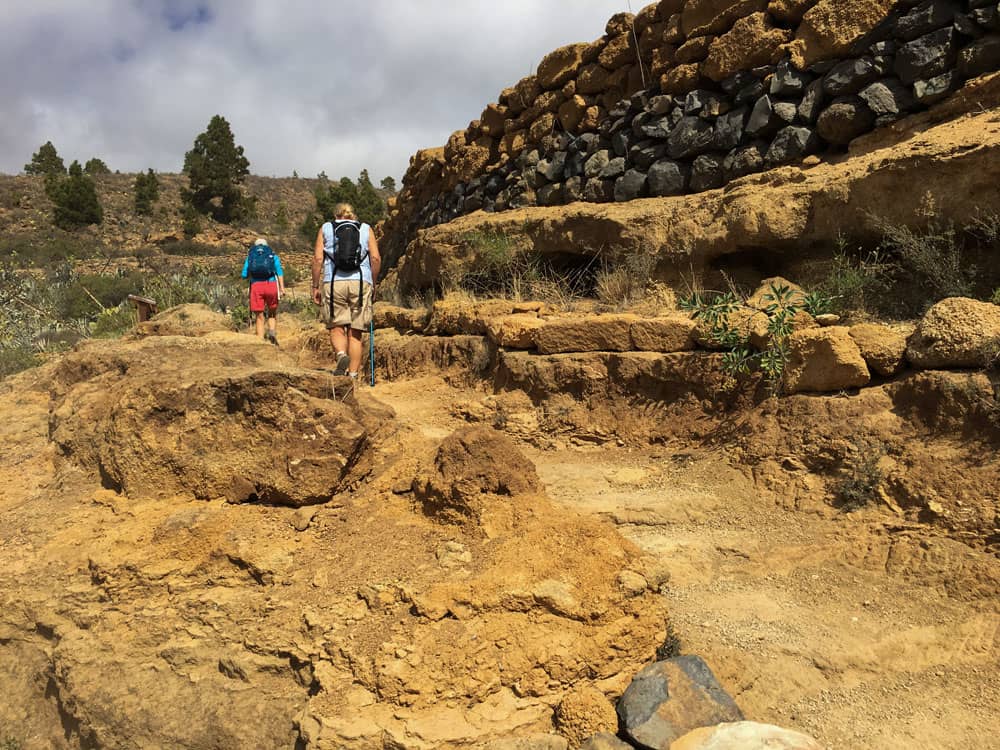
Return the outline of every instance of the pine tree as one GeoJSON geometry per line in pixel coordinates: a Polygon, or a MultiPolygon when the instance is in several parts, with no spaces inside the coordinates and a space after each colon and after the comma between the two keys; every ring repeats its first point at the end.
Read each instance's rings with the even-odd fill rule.
{"type": "Polygon", "coordinates": [[[24,168],[24,172],[29,175],[46,175],[44,176],[56,175],[61,176],[66,174],[66,169],[63,161],[51,141],[48,141],[41,146],[37,152],[33,154],[31,161],[24,168]]]}
{"type": "Polygon", "coordinates": [[[82,170],[89,175],[110,174],[111,171],[104,161],[95,157],[87,161],[82,170]]]}
{"type": "Polygon", "coordinates": [[[147,215],[151,215],[153,204],[158,200],[159,194],[159,182],[152,168],[149,168],[146,174],[141,173],[136,177],[135,184],[135,210],[138,214],[147,215]]]}
{"type": "Polygon", "coordinates": [[[396,193],[396,184],[394,178],[389,175],[381,180],[380,184],[380,188],[394,194],[396,193]]]}
{"type": "Polygon", "coordinates": [[[183,200],[201,214],[210,215],[219,222],[226,223],[246,218],[253,213],[255,199],[244,195],[240,187],[249,173],[249,161],[245,158],[243,147],[236,145],[229,123],[219,115],[214,115],[205,132],[196,137],[192,150],[185,154],[184,172],[188,174],[190,188],[182,191],[183,200]]]}
{"type": "Polygon", "coordinates": [[[104,216],[93,181],[85,175],[78,161],[74,161],[69,167],[69,176],[62,178],[51,176],[47,180],[46,191],[54,204],[54,223],[62,229],[71,230],[90,224],[100,224],[104,216]]]}

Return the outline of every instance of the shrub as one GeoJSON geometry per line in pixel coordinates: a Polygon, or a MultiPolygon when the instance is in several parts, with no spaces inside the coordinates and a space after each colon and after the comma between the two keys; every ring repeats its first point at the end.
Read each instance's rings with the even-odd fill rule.
{"type": "Polygon", "coordinates": [[[103,338],[113,338],[118,337],[130,330],[135,324],[137,318],[130,302],[124,301],[117,306],[103,310],[99,313],[91,329],[92,336],[103,338]]]}
{"type": "Polygon", "coordinates": [[[652,276],[656,263],[655,256],[648,254],[629,254],[622,263],[616,264],[613,268],[605,266],[596,275],[595,291],[598,299],[604,304],[621,309],[635,304],[644,299],[652,281],[652,276]]]}
{"type": "Polygon", "coordinates": [[[878,489],[884,477],[878,465],[885,452],[884,446],[880,443],[869,444],[862,440],[856,440],[850,453],[842,465],[843,476],[835,486],[834,493],[842,509],[846,512],[854,511],[872,503],[878,498],[878,489]]]}
{"type": "Polygon", "coordinates": [[[848,251],[847,242],[842,236],[837,239],[837,250],[831,261],[831,266],[826,277],[819,283],[820,293],[829,300],[827,311],[848,314],[852,312],[870,312],[884,307],[891,287],[891,268],[883,254],[878,251],[852,253],[848,251]]]}
{"type": "MultiPolygon", "coordinates": [[[[0,378],[4,378],[35,366],[41,363],[40,359],[30,347],[23,345],[0,346],[0,378]]],[[[0,745],[1,750],[4,745],[0,745]]]]}
{"type": "Polygon", "coordinates": [[[753,306],[735,292],[695,292],[678,300],[680,309],[689,311],[694,319],[703,321],[709,328],[709,335],[714,343],[726,350],[722,363],[724,372],[731,377],[749,374],[754,369],[760,369],[774,392],[779,390],[788,356],[788,339],[793,329],[792,324],[796,314],[805,309],[805,298],[786,285],[772,283],[762,297],[763,306],[753,306]],[[767,346],[759,353],[751,346],[749,326],[736,325],[737,318],[747,319],[756,315],[764,315],[767,319],[767,346]]]}
{"type": "Polygon", "coordinates": [[[972,297],[977,269],[966,258],[962,243],[954,226],[933,221],[920,231],[886,222],[877,222],[876,226],[881,232],[883,237],[880,247],[898,268],[898,281],[905,281],[921,292],[916,312],[945,297],[957,296],[972,297]]]}
{"type": "Polygon", "coordinates": [[[189,205],[183,208],[181,212],[182,220],[182,230],[186,238],[191,238],[197,235],[201,230],[201,214],[193,207],[189,205]]]}

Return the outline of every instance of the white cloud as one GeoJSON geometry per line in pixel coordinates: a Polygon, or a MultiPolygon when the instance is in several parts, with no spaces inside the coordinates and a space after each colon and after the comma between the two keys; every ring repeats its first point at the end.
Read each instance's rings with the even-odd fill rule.
{"type": "Polygon", "coordinates": [[[113,169],[179,171],[185,152],[215,113],[227,118],[256,175],[355,175],[366,167],[376,181],[387,174],[400,178],[414,150],[443,144],[452,131],[465,127],[505,87],[531,72],[544,54],[563,44],[599,38],[610,15],[627,9],[629,0],[384,0],[314,2],[300,0],[38,0],[5,9],[0,35],[0,93],[5,105],[0,126],[0,172],[18,173],[41,143],[51,139],[66,162],[99,156],[113,169]]]}

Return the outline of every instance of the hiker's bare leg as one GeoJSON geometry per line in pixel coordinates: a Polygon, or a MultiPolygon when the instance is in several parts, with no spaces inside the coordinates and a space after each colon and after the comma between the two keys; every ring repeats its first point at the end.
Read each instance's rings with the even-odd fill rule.
{"type": "Polygon", "coordinates": [[[276,320],[277,312],[278,311],[274,310],[270,312],[268,319],[268,329],[272,335],[276,335],[276,320]]]}
{"type": "Polygon", "coordinates": [[[349,371],[356,374],[360,368],[363,354],[362,337],[362,331],[353,329],[350,329],[350,336],[348,353],[350,357],[349,371]]]}
{"type": "Polygon", "coordinates": [[[265,329],[264,320],[264,311],[254,313],[256,317],[255,322],[256,335],[261,338],[263,338],[265,329]]]}
{"type": "Polygon", "coordinates": [[[331,337],[331,341],[335,354],[344,352],[345,354],[348,350],[348,341],[344,326],[336,326],[330,329],[331,337]]]}

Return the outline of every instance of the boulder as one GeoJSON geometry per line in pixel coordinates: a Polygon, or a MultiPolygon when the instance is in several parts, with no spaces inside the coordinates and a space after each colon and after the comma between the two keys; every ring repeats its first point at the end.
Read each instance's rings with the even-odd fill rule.
{"type": "Polygon", "coordinates": [[[736,20],[748,15],[766,10],[768,0],[689,0],[684,5],[680,20],[682,30],[687,38],[710,34],[718,34],[730,28],[736,20]]]}
{"type": "Polygon", "coordinates": [[[667,749],[675,741],[694,729],[726,722],[742,721],[743,715],[733,699],[721,686],[708,666],[699,656],[686,655],[648,665],[636,675],[618,702],[617,709],[623,731],[632,742],[642,748],[667,749]]]}
{"type": "Polygon", "coordinates": [[[860,97],[875,115],[894,115],[902,113],[912,108],[916,102],[911,89],[897,79],[885,79],[867,86],[858,93],[860,97]]]}
{"type": "Polygon", "coordinates": [[[822,112],[817,121],[817,128],[819,135],[829,143],[841,145],[846,145],[855,138],[870,131],[875,126],[875,115],[863,100],[857,97],[845,97],[835,101],[822,112]]]}
{"type": "Polygon", "coordinates": [[[644,196],[647,184],[647,176],[639,170],[631,169],[616,180],[614,190],[614,200],[620,202],[633,200],[644,196]]]}
{"type": "Polygon", "coordinates": [[[589,738],[596,734],[616,732],[618,725],[617,714],[610,700],[596,687],[584,685],[569,690],[556,707],[554,715],[554,724],[558,733],[567,739],[570,748],[578,748],[589,738]]]}
{"type": "Polygon", "coordinates": [[[580,71],[576,81],[576,93],[583,95],[594,95],[603,93],[608,87],[610,79],[610,72],[605,68],[599,64],[591,64],[583,66],[580,71]]]}
{"type": "Polygon", "coordinates": [[[670,750],[822,750],[823,746],[810,737],[795,731],[784,729],[776,726],[747,721],[720,724],[716,726],[697,729],[685,735],[670,746],[670,750]]]}
{"type": "Polygon", "coordinates": [[[968,298],[954,297],[940,301],[929,309],[908,341],[906,356],[913,366],[922,369],[938,369],[985,366],[1000,343],[1000,306],[968,298]]]}
{"type": "Polygon", "coordinates": [[[640,319],[631,323],[630,334],[633,348],[640,351],[654,351],[668,353],[695,349],[695,335],[698,324],[690,318],[682,315],[640,319]]]}
{"type": "Polygon", "coordinates": [[[862,323],[850,327],[849,334],[857,344],[862,355],[871,371],[883,376],[892,376],[904,369],[907,340],[905,335],[887,326],[873,323],[862,323]]]}
{"type": "Polygon", "coordinates": [[[686,192],[691,168],[686,164],[668,159],[664,159],[653,164],[649,169],[647,175],[647,180],[649,195],[653,197],[657,197],[682,194],[686,192]]]}
{"type": "Polygon", "coordinates": [[[870,381],[870,373],[858,346],[845,326],[833,326],[794,331],[788,339],[789,357],[784,374],[784,386],[788,393],[813,392],[832,392],[864,386],[870,381]]]}
{"type": "Polygon", "coordinates": [[[544,325],[544,321],[536,315],[528,313],[520,313],[489,319],[486,324],[488,336],[499,346],[506,348],[523,349],[535,349],[535,332],[544,325]]]}
{"type": "Polygon", "coordinates": [[[632,346],[630,331],[632,324],[638,320],[638,316],[629,314],[615,314],[613,315],[597,315],[547,319],[544,325],[536,330],[535,338],[539,354],[551,354],[569,352],[613,351],[629,351],[632,346]]]}
{"type": "Polygon", "coordinates": [[[571,79],[575,78],[583,63],[584,54],[589,45],[585,43],[578,43],[564,46],[551,52],[543,58],[539,65],[536,73],[538,85],[544,90],[551,90],[560,88],[571,79]]]}
{"type": "Polygon", "coordinates": [[[791,27],[798,26],[807,10],[814,4],[815,0],[771,0],[768,4],[767,10],[770,15],[777,20],[791,27]]]}
{"type": "Polygon", "coordinates": [[[904,40],[909,41],[941,28],[952,24],[956,13],[963,10],[962,4],[956,0],[925,0],[915,8],[904,14],[898,19],[895,25],[895,35],[904,40]]]}
{"type": "Polygon", "coordinates": [[[786,46],[796,67],[803,70],[819,61],[838,57],[848,52],[856,40],[867,33],[886,17],[895,4],[895,0],[820,0],[804,14],[796,32],[796,39],[786,46]]]}
{"type": "Polygon", "coordinates": [[[904,84],[911,84],[920,79],[932,78],[947,73],[954,63],[957,50],[956,32],[953,27],[949,26],[911,41],[901,47],[895,58],[894,71],[904,84]]]}
{"type": "Polygon", "coordinates": [[[428,516],[443,523],[488,523],[503,498],[514,499],[524,495],[535,495],[541,491],[541,485],[532,462],[526,457],[509,437],[489,427],[474,426],[461,428],[443,440],[436,453],[431,466],[426,467],[412,482],[412,491],[428,516]]]}
{"type": "Polygon", "coordinates": [[[831,97],[838,97],[856,93],[869,84],[877,80],[880,74],[872,58],[862,56],[862,58],[847,60],[837,64],[829,71],[823,79],[824,92],[831,97]]]}
{"type": "Polygon", "coordinates": [[[691,174],[689,187],[691,192],[700,192],[721,187],[725,181],[725,175],[722,157],[711,154],[699,155],[694,161],[691,168],[691,174]]]}
{"type": "Polygon", "coordinates": [[[787,126],[777,133],[764,157],[767,164],[773,166],[795,161],[802,158],[816,150],[819,144],[815,131],[805,126],[787,126]]]}
{"type": "Polygon", "coordinates": [[[598,63],[609,71],[616,71],[635,61],[636,54],[632,34],[629,32],[610,38],[598,58],[598,63]]]}
{"type": "Polygon", "coordinates": [[[977,40],[967,47],[961,50],[958,56],[958,70],[963,76],[970,78],[1000,69],[1000,35],[990,35],[977,40]]]}
{"type": "Polygon", "coordinates": [[[714,40],[710,46],[702,70],[704,75],[714,81],[720,81],[741,70],[745,70],[770,63],[782,45],[790,40],[791,32],[785,29],[775,28],[766,13],[758,12],[738,19],[729,31],[714,40]]]}
{"type": "Polygon", "coordinates": [[[669,155],[674,159],[694,157],[711,149],[715,135],[713,125],[700,117],[684,116],[671,132],[669,138],[669,155]]]}

